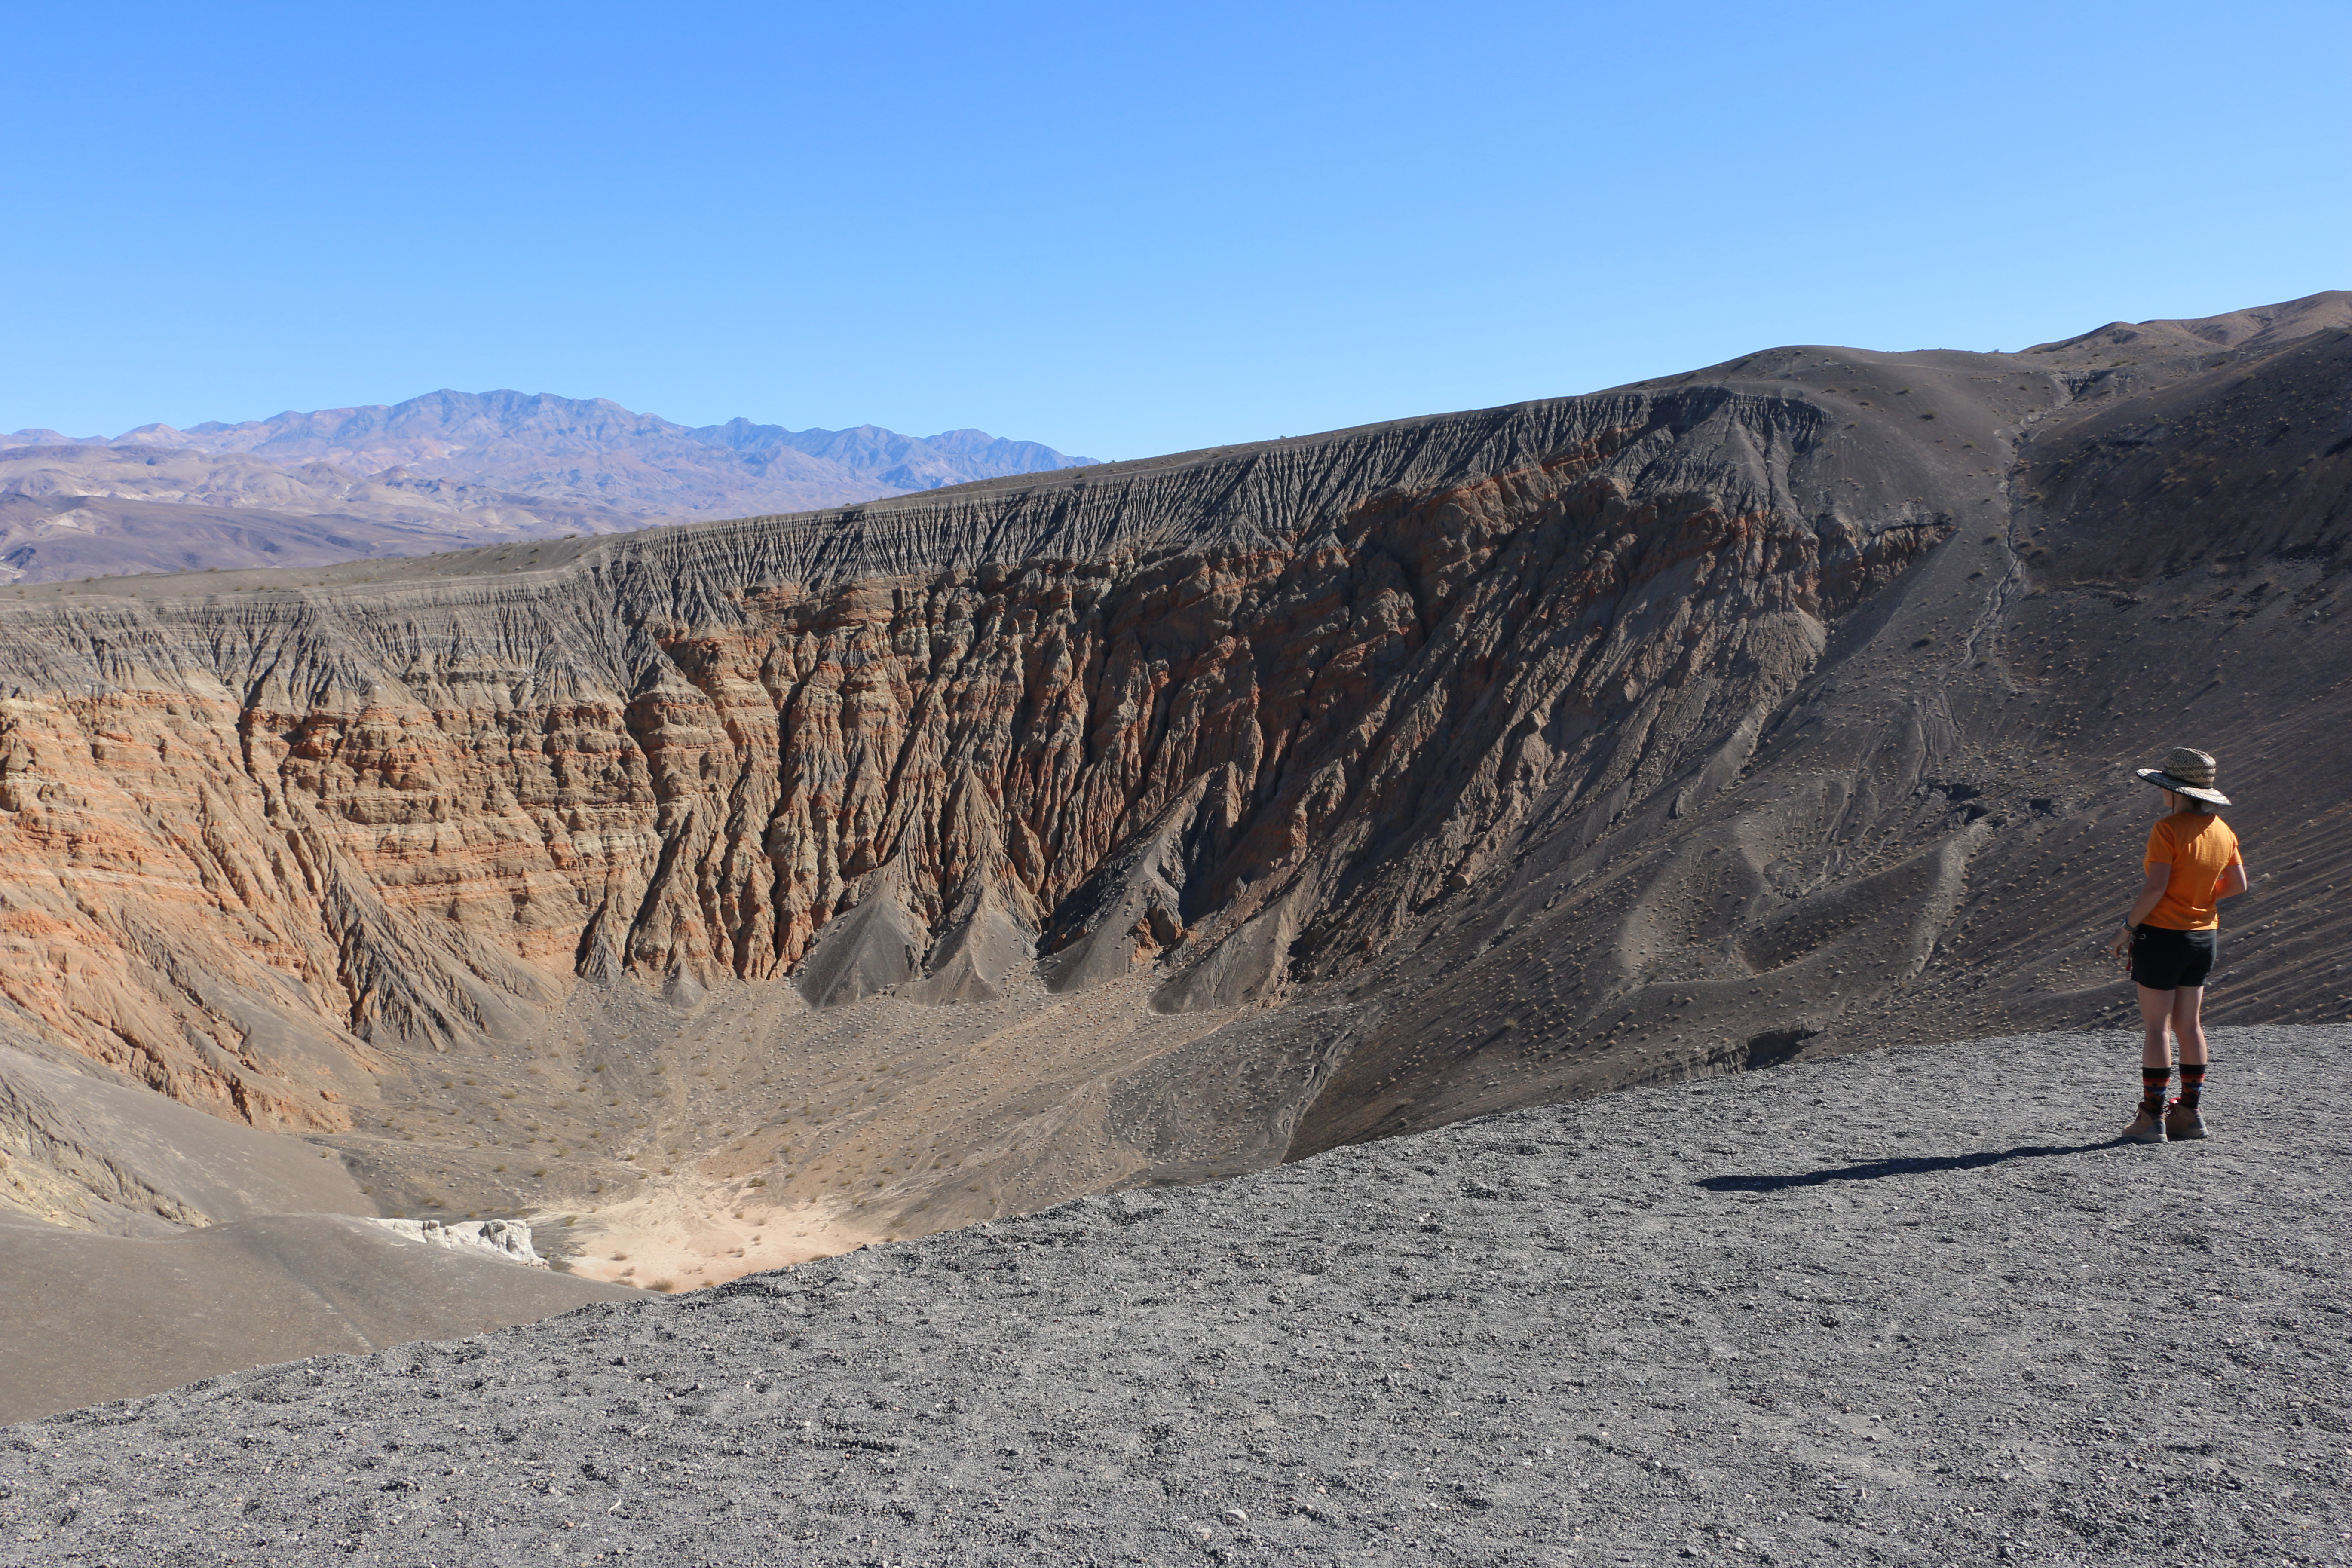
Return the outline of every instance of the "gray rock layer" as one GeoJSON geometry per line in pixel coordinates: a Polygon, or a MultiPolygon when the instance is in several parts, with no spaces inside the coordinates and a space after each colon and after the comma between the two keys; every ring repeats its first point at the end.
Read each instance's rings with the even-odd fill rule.
{"type": "Polygon", "coordinates": [[[671,1299],[604,1307],[463,1342],[300,1362],[0,1433],[0,1526],[11,1562],[872,1563],[2344,1563],[2352,1343],[2340,1235],[2347,1028],[2220,1031],[2206,1142],[2145,1149],[2111,1142],[2136,1092],[2136,1034],[2036,1035],[1916,1047],[1505,1114],[1192,1190],[1130,1192],[671,1299]]]}

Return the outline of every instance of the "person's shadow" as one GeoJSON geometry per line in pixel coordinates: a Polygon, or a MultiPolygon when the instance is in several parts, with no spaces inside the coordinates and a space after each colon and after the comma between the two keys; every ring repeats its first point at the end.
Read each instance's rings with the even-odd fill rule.
{"type": "Polygon", "coordinates": [[[2063,1146],[2028,1145],[1998,1152],[1980,1152],[1959,1155],[1886,1159],[1790,1174],[1724,1175],[1703,1178],[1693,1184],[1713,1192],[1769,1192],[1842,1182],[1875,1180],[1892,1176],[1928,1174],[1946,1171],[1979,1169],[2013,1160],[2076,1154],[2118,1146],[2125,1140],[2113,1138],[2091,1143],[2063,1146]]]}

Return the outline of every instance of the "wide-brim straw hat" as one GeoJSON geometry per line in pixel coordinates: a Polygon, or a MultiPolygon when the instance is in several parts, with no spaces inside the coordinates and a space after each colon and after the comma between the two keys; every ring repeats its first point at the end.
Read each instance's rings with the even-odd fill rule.
{"type": "Polygon", "coordinates": [[[2214,805],[2231,805],[2229,797],[2214,787],[2219,772],[2215,758],[2208,752],[2182,746],[2170,751],[2161,767],[2135,769],[2135,776],[2152,784],[2214,805]]]}

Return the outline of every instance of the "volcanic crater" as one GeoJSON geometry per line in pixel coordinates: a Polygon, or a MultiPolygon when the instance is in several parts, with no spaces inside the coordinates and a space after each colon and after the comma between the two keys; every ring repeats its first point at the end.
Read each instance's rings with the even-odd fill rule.
{"type": "MultiPolygon", "coordinates": [[[[2345,549],[2352,509],[2352,296],[2340,292],[2203,321],[2122,324],[2013,354],[1796,347],[1591,395],[961,486],[837,510],[322,567],[24,585],[0,599],[0,1237],[9,1277],[106,1285],[148,1251],[297,1216],[350,1253],[333,1321],[247,1313],[204,1363],[61,1373],[19,1415],[296,1355],[471,1332],[643,1288],[676,1289],[1101,1194],[1215,1178],[1494,1112],[1898,1044],[2126,1024],[2130,997],[2105,952],[2154,802],[2126,768],[2183,741],[2218,753],[2254,874],[2210,1010],[2221,1024],[2343,1019],[2345,549]],[[362,1218],[525,1219],[554,1271],[467,1257],[439,1316],[370,1318],[417,1254],[362,1218]]],[[[268,1244],[297,1296],[325,1268],[297,1237],[268,1244]]]]}

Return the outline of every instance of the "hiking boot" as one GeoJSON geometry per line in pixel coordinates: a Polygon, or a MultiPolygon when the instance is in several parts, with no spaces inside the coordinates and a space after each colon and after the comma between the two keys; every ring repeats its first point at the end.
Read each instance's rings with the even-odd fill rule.
{"type": "Polygon", "coordinates": [[[2199,1108],[2174,1100],[2162,1121],[2168,1141],[2191,1141],[2206,1139],[2208,1133],[2199,1108]]]}
{"type": "Polygon", "coordinates": [[[2119,1135],[2121,1141],[2147,1144],[2163,1143],[2166,1140],[2165,1122],[2143,1105],[2138,1110],[2134,1120],[2119,1135]]]}

